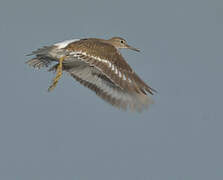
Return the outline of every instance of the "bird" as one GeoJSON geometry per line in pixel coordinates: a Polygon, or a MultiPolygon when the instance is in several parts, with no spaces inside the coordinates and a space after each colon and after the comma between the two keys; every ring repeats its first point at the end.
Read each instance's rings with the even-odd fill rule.
{"type": "Polygon", "coordinates": [[[133,70],[121,54],[120,49],[128,49],[140,52],[140,50],[129,45],[125,39],[120,37],[113,37],[109,39],[88,38],[65,40],[48,46],[44,46],[34,51],[27,56],[33,56],[35,57],[25,62],[30,66],[38,69],[51,66],[48,70],[56,73],[56,75],[48,89],[48,91],[52,91],[57,85],[59,80],[64,72],[66,72],[74,78],[77,82],[93,91],[101,98],[108,103],[119,109],[141,112],[149,107],[149,105],[154,103],[152,96],[156,90],[147,85],[133,70]]]}

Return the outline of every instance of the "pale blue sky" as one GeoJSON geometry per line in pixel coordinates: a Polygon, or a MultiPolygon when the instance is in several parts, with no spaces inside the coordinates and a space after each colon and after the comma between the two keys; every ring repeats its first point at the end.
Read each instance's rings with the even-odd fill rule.
{"type": "Polygon", "coordinates": [[[0,80],[1,84],[0,103],[0,179],[9,180],[57,180],[61,179],[76,180],[196,180],[223,180],[223,133],[222,129],[223,125],[223,85],[222,81],[223,71],[223,0],[189,0],[185,1],[173,0],[149,0],[127,1],[113,0],[106,1],[78,0],[60,1],[40,0],[36,1],[28,0],[0,0],[0,37],[1,63],[0,80]],[[47,89],[54,75],[44,70],[39,71],[28,67],[24,62],[28,59],[25,55],[39,47],[67,39],[88,37],[109,38],[113,36],[123,36],[131,45],[141,49],[141,53],[125,50],[121,51],[128,62],[144,80],[159,92],[154,98],[155,103],[148,112],[140,114],[122,112],[110,106],[100,99],[93,93],[81,86],[68,75],[64,75],[57,87],[52,93],[48,93],[47,89]]]}

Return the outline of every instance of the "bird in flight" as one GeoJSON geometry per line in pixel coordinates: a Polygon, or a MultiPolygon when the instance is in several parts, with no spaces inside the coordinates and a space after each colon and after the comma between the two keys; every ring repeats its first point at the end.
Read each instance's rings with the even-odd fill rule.
{"type": "Polygon", "coordinates": [[[55,64],[48,70],[56,72],[56,75],[47,91],[52,91],[56,86],[64,71],[69,74],[81,84],[95,92],[98,96],[110,104],[116,107],[124,110],[128,109],[140,112],[148,107],[148,105],[153,103],[151,96],[156,91],[145,83],[132,69],[122,56],[119,50],[123,48],[134,50],[139,52],[139,50],[127,44],[126,40],[120,37],[114,37],[108,40],[95,38],[75,39],[65,41],[54,44],[50,46],[45,46],[29,54],[35,56],[35,57],[25,62],[31,66],[39,69],[43,67],[47,67],[54,62],[55,64]]]}

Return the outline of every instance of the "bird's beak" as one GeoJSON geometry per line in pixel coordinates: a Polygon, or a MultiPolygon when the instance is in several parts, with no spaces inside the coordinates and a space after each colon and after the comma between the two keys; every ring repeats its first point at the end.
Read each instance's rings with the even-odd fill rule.
{"type": "Polygon", "coordinates": [[[126,45],[128,49],[134,50],[135,51],[140,52],[140,50],[129,45],[126,45]]]}

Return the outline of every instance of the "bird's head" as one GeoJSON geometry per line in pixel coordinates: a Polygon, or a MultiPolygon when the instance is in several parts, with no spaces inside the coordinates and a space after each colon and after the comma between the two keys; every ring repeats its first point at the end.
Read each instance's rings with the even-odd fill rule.
{"type": "Polygon", "coordinates": [[[140,50],[131,46],[127,44],[126,40],[120,37],[114,37],[112,38],[108,40],[106,40],[118,49],[125,48],[133,50],[139,52],[140,50]]]}

